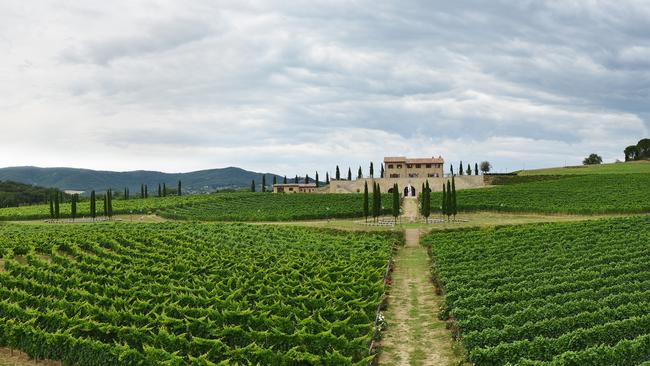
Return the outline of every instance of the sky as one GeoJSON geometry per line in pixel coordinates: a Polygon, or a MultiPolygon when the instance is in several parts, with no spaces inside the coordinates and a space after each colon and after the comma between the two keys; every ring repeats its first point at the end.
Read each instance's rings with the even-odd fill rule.
{"type": "Polygon", "coordinates": [[[578,164],[590,153],[599,153],[607,163],[623,158],[622,150],[650,133],[650,0],[382,1],[130,1],[0,0],[0,166],[63,166],[107,170],[152,170],[182,172],[231,166],[289,175],[330,171],[336,166],[367,169],[369,161],[381,162],[384,156],[441,157],[454,164],[489,160],[497,172],[578,164]]]}

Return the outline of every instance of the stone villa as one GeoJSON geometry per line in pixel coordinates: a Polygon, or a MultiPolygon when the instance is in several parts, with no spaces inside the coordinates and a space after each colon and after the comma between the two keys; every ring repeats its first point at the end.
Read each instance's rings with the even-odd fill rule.
{"type": "Polygon", "coordinates": [[[314,183],[304,184],[306,183],[289,183],[285,184],[277,184],[273,185],[273,193],[310,193],[315,192],[316,188],[316,184],[314,183]]]}

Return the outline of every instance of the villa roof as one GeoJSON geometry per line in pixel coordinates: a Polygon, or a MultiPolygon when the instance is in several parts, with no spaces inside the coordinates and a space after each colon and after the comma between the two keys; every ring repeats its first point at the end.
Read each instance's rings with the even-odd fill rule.
{"type": "Polygon", "coordinates": [[[311,188],[316,188],[316,184],[314,183],[307,183],[309,184],[303,183],[282,183],[278,184],[275,184],[272,186],[277,187],[292,187],[311,188]]]}
{"type": "Polygon", "coordinates": [[[434,157],[430,158],[417,158],[395,157],[385,157],[384,160],[385,163],[395,163],[418,164],[440,164],[444,163],[444,159],[440,156],[437,158],[434,157]]]}

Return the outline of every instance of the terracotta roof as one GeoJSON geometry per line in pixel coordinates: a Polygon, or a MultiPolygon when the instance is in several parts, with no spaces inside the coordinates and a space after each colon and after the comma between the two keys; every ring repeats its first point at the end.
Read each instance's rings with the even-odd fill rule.
{"type": "Polygon", "coordinates": [[[314,183],[304,184],[306,183],[289,183],[283,184],[285,183],[281,183],[279,184],[275,184],[272,186],[277,187],[292,187],[311,188],[316,188],[316,184],[314,183]]]}
{"type": "Polygon", "coordinates": [[[417,158],[395,157],[385,157],[384,160],[385,163],[396,163],[419,164],[440,164],[444,163],[444,159],[440,156],[437,158],[434,157],[430,158],[417,158]]]}

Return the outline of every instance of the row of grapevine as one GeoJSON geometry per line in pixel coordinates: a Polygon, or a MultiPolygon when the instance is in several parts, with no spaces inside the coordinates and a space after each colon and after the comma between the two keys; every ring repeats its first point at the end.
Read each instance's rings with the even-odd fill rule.
{"type": "MultiPolygon", "coordinates": [[[[222,193],[195,195],[155,197],[144,200],[113,200],[113,214],[142,214],[155,213],[167,218],[181,220],[212,221],[284,221],[318,219],[363,217],[363,194],[269,194],[243,192],[245,193],[222,193]]],[[[17,220],[44,219],[50,217],[48,204],[9,208],[0,208],[0,220],[17,220]]],[[[87,200],[77,204],[77,217],[90,217],[90,205],[87,200]]],[[[389,214],[392,208],[392,202],[389,195],[383,195],[382,204],[382,213],[389,214]]],[[[62,205],[60,208],[61,218],[71,217],[71,205],[62,205]]]]}
{"type": "Polygon", "coordinates": [[[386,268],[395,246],[403,240],[398,233],[351,233],[295,227],[182,223],[142,224],[111,223],[91,225],[0,225],[0,248],[4,267],[0,272],[0,346],[22,350],[34,358],[62,360],[71,364],[98,365],[131,364],[135,365],[188,364],[366,365],[373,357],[367,350],[373,338],[377,307],[383,300],[386,268]]]}
{"type": "Polygon", "coordinates": [[[650,353],[636,348],[648,344],[650,325],[650,217],[636,217],[569,223],[542,224],[453,231],[429,234],[423,241],[430,246],[434,262],[432,272],[436,283],[445,293],[442,317],[450,320],[456,337],[462,340],[468,352],[469,360],[478,366],[495,365],[633,365],[650,360],[650,353]]]}

